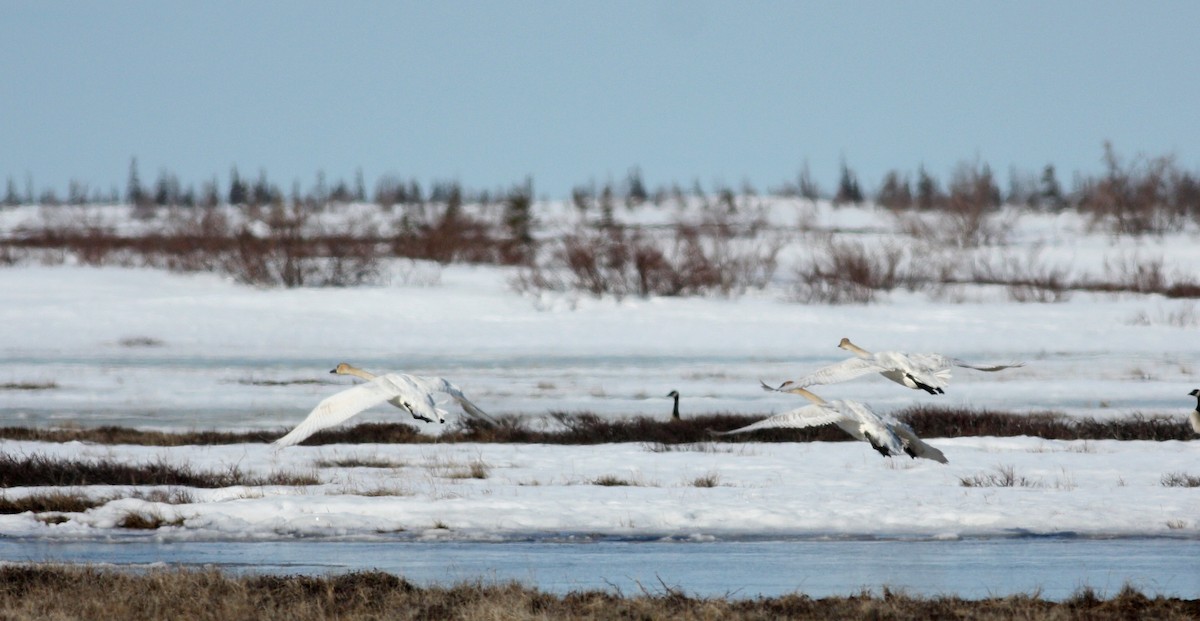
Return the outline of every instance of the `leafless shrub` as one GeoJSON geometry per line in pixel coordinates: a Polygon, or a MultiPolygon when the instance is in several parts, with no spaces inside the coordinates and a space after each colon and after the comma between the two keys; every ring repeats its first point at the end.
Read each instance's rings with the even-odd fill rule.
{"type": "Polygon", "coordinates": [[[1161,485],[1167,487],[1182,487],[1191,488],[1200,487],[1200,476],[1192,475],[1181,472],[1173,472],[1162,475],[1161,480],[1161,485]]]}
{"type": "Polygon", "coordinates": [[[1111,144],[1106,142],[1104,148],[1105,175],[1101,178],[1084,180],[1077,192],[1079,211],[1091,214],[1094,223],[1106,225],[1114,234],[1144,235],[1149,234],[1159,235],[1179,228],[1185,216],[1196,207],[1193,196],[1195,180],[1178,170],[1170,157],[1148,159],[1138,158],[1127,164],[1123,163],[1115,152],[1111,144]]]}
{"type": "Polygon", "coordinates": [[[1044,487],[1043,481],[1033,480],[1016,474],[1015,467],[1011,465],[999,465],[994,468],[994,472],[962,476],[959,478],[961,486],[968,487],[1044,487]]]}
{"type": "Polygon", "coordinates": [[[1041,259],[1042,247],[1036,244],[1023,256],[1009,254],[1003,255],[997,260],[978,259],[972,263],[970,281],[978,283],[1007,285],[1009,297],[1012,301],[1023,302],[1055,303],[1068,301],[1072,285],[1069,272],[1066,268],[1047,264],[1041,259]]]}
{"type": "Polygon", "coordinates": [[[504,241],[498,234],[496,224],[471,213],[452,195],[446,204],[423,206],[419,209],[406,208],[397,221],[397,233],[392,242],[392,252],[395,256],[433,261],[444,264],[455,262],[480,263],[501,263],[501,251],[504,241]]]}
{"type": "Polygon", "coordinates": [[[524,269],[511,285],[519,291],[582,291],[597,296],[670,296],[716,294],[737,295],[750,288],[762,288],[769,282],[777,266],[777,257],[783,241],[754,228],[743,229],[727,221],[697,225],[677,224],[669,237],[656,236],[644,230],[615,226],[578,229],[553,245],[547,260],[524,269]]]}
{"type": "Polygon", "coordinates": [[[713,488],[719,486],[720,476],[718,472],[710,472],[706,474],[698,477],[692,481],[691,485],[695,487],[706,488],[713,488]]]}
{"type": "Polygon", "coordinates": [[[235,237],[235,249],[222,259],[221,266],[238,280],[247,284],[294,287],[305,286],[349,286],[376,282],[380,275],[377,236],[368,223],[350,222],[346,230],[329,232],[310,221],[312,213],[295,203],[273,205],[259,228],[244,227],[235,237]]]}
{"type": "Polygon", "coordinates": [[[865,243],[853,241],[840,241],[830,238],[816,250],[810,260],[797,268],[792,297],[802,303],[849,304],[863,304],[875,301],[878,292],[891,290],[902,285],[915,286],[914,282],[905,272],[908,267],[906,252],[895,244],[885,243],[873,247],[865,243]]]}
{"type": "Polygon", "coordinates": [[[1139,311],[1128,320],[1128,324],[1146,326],[1160,324],[1178,328],[1191,328],[1200,327],[1200,316],[1195,303],[1187,303],[1171,309],[1165,309],[1160,306],[1157,310],[1157,314],[1153,317],[1146,311],[1139,311]]]}
{"type": "Polygon", "coordinates": [[[1146,259],[1131,255],[1127,255],[1117,258],[1104,257],[1104,268],[1105,278],[1104,285],[1097,285],[1096,289],[1108,286],[1115,290],[1142,293],[1157,293],[1167,290],[1167,278],[1162,257],[1146,259]]]}

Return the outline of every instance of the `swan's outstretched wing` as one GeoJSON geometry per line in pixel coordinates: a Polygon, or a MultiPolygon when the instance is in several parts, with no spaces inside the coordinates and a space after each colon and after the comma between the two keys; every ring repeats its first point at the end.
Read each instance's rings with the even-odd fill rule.
{"type": "Polygon", "coordinates": [[[881,416],[862,403],[855,401],[839,401],[838,404],[848,419],[857,423],[860,434],[878,450],[886,455],[896,456],[905,454],[904,443],[900,436],[896,433],[894,427],[895,419],[889,416],[881,416]]]}
{"type": "Polygon", "coordinates": [[[843,419],[843,414],[834,407],[828,404],[815,404],[778,414],[737,429],[723,432],[711,431],[715,435],[727,435],[743,433],[762,429],[777,428],[801,428],[825,425],[838,422],[843,419]]]}
{"type": "Polygon", "coordinates": [[[499,422],[481,409],[468,399],[459,387],[448,380],[438,377],[407,376],[414,382],[428,393],[439,392],[449,395],[461,406],[466,413],[473,417],[480,419],[495,425],[499,422]]]}
{"type": "Polygon", "coordinates": [[[916,457],[934,460],[944,464],[948,463],[948,460],[940,450],[926,443],[916,435],[914,431],[909,425],[899,422],[893,425],[894,432],[902,438],[910,455],[916,457]]]}
{"type": "Polygon", "coordinates": [[[273,443],[280,447],[297,444],[316,432],[339,424],[369,408],[394,398],[399,398],[407,409],[415,415],[420,414],[432,417],[436,416],[428,394],[422,391],[405,377],[397,374],[387,374],[335,394],[321,401],[297,427],[273,443]]]}
{"type": "Polygon", "coordinates": [[[879,373],[889,370],[889,368],[872,359],[852,358],[822,368],[810,374],[785,383],[776,388],[763,384],[764,389],[787,392],[786,386],[803,387],[843,382],[871,373],[879,373]]]}
{"type": "Polygon", "coordinates": [[[880,352],[874,355],[879,364],[892,372],[898,372],[935,389],[945,388],[952,374],[951,369],[951,360],[939,354],[909,354],[898,352],[880,352]]]}
{"type": "Polygon", "coordinates": [[[994,372],[1011,368],[1017,368],[1025,366],[1025,362],[1016,362],[1007,364],[993,365],[977,365],[958,359],[951,359],[954,366],[988,372],[994,372]]]}

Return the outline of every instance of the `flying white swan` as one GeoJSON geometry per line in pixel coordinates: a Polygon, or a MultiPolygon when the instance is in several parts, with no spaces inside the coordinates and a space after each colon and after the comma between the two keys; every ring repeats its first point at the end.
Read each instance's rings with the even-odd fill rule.
{"type": "Polygon", "coordinates": [[[802,388],[795,388],[788,391],[808,398],[813,404],[776,415],[740,428],[724,432],[712,432],[716,435],[730,435],[771,428],[802,428],[834,424],[856,439],[866,441],[883,456],[897,456],[906,454],[913,458],[923,458],[945,463],[949,462],[941,451],[921,440],[910,426],[886,414],[878,414],[861,402],[846,400],[837,400],[829,402],[802,388]]]}
{"type": "Polygon", "coordinates": [[[1189,414],[1189,419],[1193,429],[1196,434],[1200,434],[1200,389],[1195,389],[1189,393],[1190,396],[1197,397],[1198,403],[1196,409],[1189,414]]]}
{"type": "Polygon", "coordinates": [[[871,353],[854,344],[847,338],[842,338],[838,347],[854,353],[856,357],[827,366],[799,379],[787,381],[777,387],[763,386],[768,390],[788,392],[793,388],[842,382],[873,372],[879,373],[888,379],[910,388],[924,390],[931,394],[943,394],[953,366],[989,372],[1024,366],[1024,362],[1000,365],[976,365],[957,359],[933,353],[908,354],[894,351],[871,353]]]}
{"type": "Polygon", "coordinates": [[[361,377],[367,382],[337,393],[321,401],[297,427],[273,443],[280,447],[297,444],[319,430],[334,426],[373,406],[386,402],[411,414],[413,418],[427,422],[438,421],[444,424],[446,412],[438,407],[434,397],[434,393],[444,393],[456,400],[469,415],[496,424],[495,420],[468,400],[459,388],[444,378],[415,376],[406,374],[390,373],[378,376],[345,363],[341,363],[329,373],[361,377]]]}
{"type": "Polygon", "coordinates": [[[679,403],[680,395],[677,390],[673,390],[666,395],[666,396],[674,399],[674,404],[672,414],[672,420],[681,420],[679,409],[679,403]]]}

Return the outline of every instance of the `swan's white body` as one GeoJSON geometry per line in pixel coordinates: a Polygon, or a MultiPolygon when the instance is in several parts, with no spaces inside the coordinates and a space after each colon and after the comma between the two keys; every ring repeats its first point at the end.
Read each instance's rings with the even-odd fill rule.
{"type": "Polygon", "coordinates": [[[873,448],[885,456],[908,455],[913,458],[919,457],[945,463],[949,462],[941,451],[921,440],[910,426],[889,415],[876,413],[863,403],[849,400],[838,400],[827,402],[803,388],[796,388],[789,392],[803,395],[815,403],[810,405],[776,415],[740,428],[725,432],[714,432],[718,435],[730,435],[771,428],[802,428],[834,424],[856,439],[869,442],[873,448]]]}
{"type": "Polygon", "coordinates": [[[435,393],[445,393],[458,402],[467,414],[495,424],[493,419],[467,399],[459,388],[444,378],[415,376],[406,374],[392,373],[376,376],[361,369],[342,363],[330,373],[355,375],[369,381],[328,397],[320,402],[298,426],[273,444],[281,447],[297,444],[317,431],[340,424],[370,407],[386,402],[409,413],[416,419],[428,422],[438,421],[444,423],[447,412],[439,407],[434,397],[435,393]]]}
{"type": "Polygon", "coordinates": [[[910,354],[892,351],[871,353],[843,338],[839,344],[840,348],[850,350],[856,357],[822,368],[813,373],[795,380],[785,382],[776,388],[764,386],[768,390],[788,392],[793,388],[802,388],[810,386],[842,382],[871,373],[878,373],[890,380],[910,388],[924,390],[932,394],[942,394],[951,376],[951,369],[955,366],[989,372],[1023,366],[1023,363],[999,365],[976,365],[960,360],[933,353],[910,354]]]}
{"type": "Polygon", "coordinates": [[[1189,395],[1196,397],[1198,401],[1197,408],[1189,414],[1189,421],[1195,433],[1200,435],[1200,388],[1192,391],[1189,395]]]}

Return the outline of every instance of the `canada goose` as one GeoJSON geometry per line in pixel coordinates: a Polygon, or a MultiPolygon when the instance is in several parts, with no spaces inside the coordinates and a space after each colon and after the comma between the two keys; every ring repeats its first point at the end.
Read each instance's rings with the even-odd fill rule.
{"type": "Polygon", "coordinates": [[[921,440],[910,426],[886,414],[878,414],[861,402],[846,400],[837,400],[829,402],[802,388],[795,388],[788,391],[808,398],[813,404],[776,415],[740,428],[724,432],[712,432],[716,435],[729,435],[770,428],[801,428],[834,424],[856,439],[866,441],[883,456],[896,456],[906,454],[913,458],[921,457],[943,463],[949,462],[941,451],[921,440]]]}
{"type": "Polygon", "coordinates": [[[847,338],[842,338],[838,347],[854,353],[856,357],[824,367],[809,375],[785,382],[777,387],[763,386],[768,390],[789,392],[791,387],[803,388],[808,386],[841,382],[876,371],[890,380],[910,388],[923,390],[931,394],[944,394],[944,388],[951,376],[951,367],[955,366],[988,372],[1024,366],[1024,363],[985,366],[971,364],[964,361],[932,353],[909,354],[901,352],[885,352],[871,353],[854,344],[847,338]]]}
{"type": "Polygon", "coordinates": [[[681,420],[679,409],[679,402],[680,396],[677,390],[673,390],[667,394],[666,397],[670,397],[674,399],[674,404],[672,414],[672,420],[681,420]]]}
{"type": "Polygon", "coordinates": [[[1189,414],[1189,419],[1193,429],[1196,434],[1200,434],[1200,389],[1195,389],[1189,393],[1190,396],[1197,397],[1198,404],[1196,409],[1189,414]]]}
{"type": "Polygon", "coordinates": [[[378,376],[345,363],[341,363],[329,373],[351,375],[367,380],[367,382],[337,393],[321,401],[297,427],[273,443],[280,447],[297,444],[317,431],[336,425],[377,404],[385,402],[408,412],[416,419],[431,423],[435,419],[444,424],[446,412],[438,407],[434,399],[434,393],[445,393],[454,398],[469,415],[495,424],[495,420],[469,401],[458,387],[444,378],[415,376],[406,374],[390,373],[378,376]]]}

